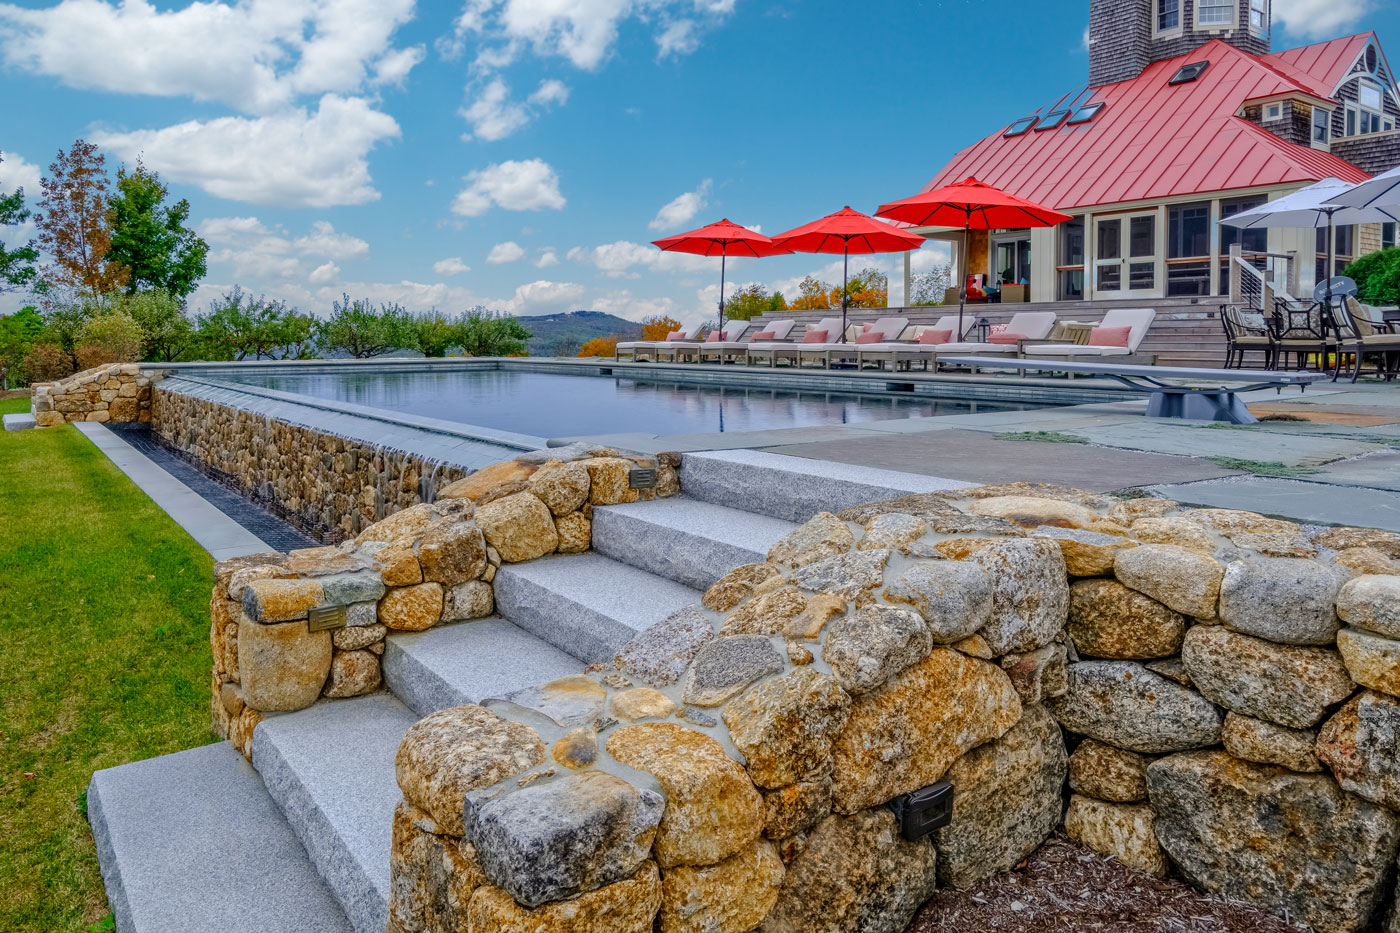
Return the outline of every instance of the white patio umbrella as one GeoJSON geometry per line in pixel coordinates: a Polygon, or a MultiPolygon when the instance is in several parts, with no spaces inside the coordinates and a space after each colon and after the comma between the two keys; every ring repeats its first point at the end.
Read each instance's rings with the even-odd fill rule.
{"type": "Polygon", "coordinates": [[[1385,222],[1393,218],[1384,211],[1376,208],[1341,206],[1337,201],[1358,187],[1333,177],[1329,177],[1296,192],[1266,203],[1257,208],[1222,219],[1219,223],[1243,229],[1290,227],[1299,228],[1327,228],[1328,258],[1327,265],[1329,289],[1327,297],[1329,304],[1331,299],[1330,285],[1333,267],[1333,226],[1385,222]]]}
{"type": "Polygon", "coordinates": [[[1330,203],[1353,209],[1368,209],[1378,211],[1383,214],[1385,221],[1400,222],[1400,167],[1358,184],[1332,198],[1330,203]]]}

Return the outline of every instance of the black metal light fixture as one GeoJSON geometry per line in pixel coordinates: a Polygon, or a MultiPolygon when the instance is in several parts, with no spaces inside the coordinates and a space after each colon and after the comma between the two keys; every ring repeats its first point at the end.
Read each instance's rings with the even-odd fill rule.
{"type": "Polygon", "coordinates": [[[628,476],[629,487],[635,489],[654,489],[657,484],[657,470],[653,468],[637,468],[629,470],[628,476]]]}
{"type": "Polygon", "coordinates": [[[987,343],[991,325],[989,321],[986,317],[980,317],[975,326],[978,332],[978,342],[987,343]]]}
{"type": "Polygon", "coordinates": [[[939,828],[949,825],[952,820],[954,792],[953,786],[947,779],[899,796],[890,801],[889,805],[899,823],[901,835],[906,841],[917,841],[939,828]]]}

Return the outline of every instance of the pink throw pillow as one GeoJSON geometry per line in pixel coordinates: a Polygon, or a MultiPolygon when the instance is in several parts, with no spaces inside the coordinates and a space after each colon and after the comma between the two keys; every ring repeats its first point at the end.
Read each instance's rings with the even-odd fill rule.
{"type": "Polygon", "coordinates": [[[711,330],[707,337],[707,343],[717,343],[728,339],[727,332],[722,332],[718,330],[711,330]]]}
{"type": "Polygon", "coordinates": [[[1100,326],[1090,329],[1088,344],[1092,346],[1128,348],[1130,344],[1131,326],[1105,327],[1100,326]]]}
{"type": "Polygon", "coordinates": [[[866,332],[857,336],[856,341],[857,344],[870,344],[879,343],[884,340],[884,334],[881,332],[866,332]]]}
{"type": "Polygon", "coordinates": [[[1026,339],[1025,335],[1011,333],[1002,332],[998,333],[991,333],[988,337],[988,343],[996,344],[1015,345],[1019,340],[1026,339]]]}
{"type": "Polygon", "coordinates": [[[668,333],[666,340],[671,341],[683,340],[686,335],[684,331],[676,331],[668,333]]]}
{"type": "Polygon", "coordinates": [[[813,331],[808,331],[805,335],[802,342],[805,344],[814,344],[827,342],[828,330],[815,330],[813,331]]]}
{"type": "Polygon", "coordinates": [[[989,331],[989,335],[996,335],[1005,333],[1007,330],[1010,324],[1005,323],[1001,324],[991,325],[989,331]]]}
{"type": "Polygon", "coordinates": [[[770,340],[775,339],[776,333],[775,331],[770,330],[768,331],[764,331],[754,334],[752,339],[755,341],[764,340],[770,340]]]}
{"type": "Polygon", "coordinates": [[[951,342],[953,332],[950,328],[941,330],[927,330],[923,331],[918,339],[918,343],[925,345],[939,345],[951,342]]]}
{"type": "Polygon", "coordinates": [[[862,329],[862,333],[869,333],[873,325],[873,323],[868,322],[861,325],[862,329]]]}

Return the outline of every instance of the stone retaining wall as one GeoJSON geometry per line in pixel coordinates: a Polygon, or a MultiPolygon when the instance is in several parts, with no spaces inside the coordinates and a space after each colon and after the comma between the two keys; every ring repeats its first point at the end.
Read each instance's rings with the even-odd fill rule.
{"type": "Polygon", "coordinates": [[[1162,499],[1122,500],[1076,490],[1021,484],[920,495],[815,517],[774,547],[765,563],[735,569],[691,607],[642,634],[610,663],[515,695],[431,714],[409,729],[396,758],[403,800],[394,815],[389,929],[608,933],[899,932],[939,884],[963,888],[1020,862],[1061,822],[1077,841],[1151,874],[1178,873],[1199,888],[1287,913],[1324,933],[1358,933],[1391,904],[1400,831],[1400,535],[1340,527],[1312,534],[1296,525],[1232,510],[1186,510],[1162,499]],[[950,826],[906,840],[888,802],[943,779],[956,789],[950,826]],[[1065,779],[1074,793],[1063,814],[1065,779]]]}
{"type": "Polygon", "coordinates": [[[482,618],[494,612],[493,580],[499,565],[531,560],[552,553],[576,553],[590,550],[592,507],[673,495],[679,490],[674,457],[624,456],[611,449],[573,445],[496,464],[446,486],[432,503],[416,503],[372,525],[341,545],[251,555],[217,563],[211,600],[212,728],[250,757],[252,733],[264,713],[302,709],[320,699],[360,696],[380,688],[384,639],[389,631],[422,631],[439,624],[482,618]],[[344,608],[344,627],[314,632],[308,618],[319,608],[344,608]],[[659,481],[654,489],[638,490],[629,487],[629,471],[639,466],[656,467],[659,481]]]}
{"type": "Polygon", "coordinates": [[[87,370],[53,383],[36,383],[31,390],[31,405],[37,427],[48,427],[70,422],[150,422],[152,417],[152,386],[161,376],[142,372],[138,364],[111,364],[87,370]]]}

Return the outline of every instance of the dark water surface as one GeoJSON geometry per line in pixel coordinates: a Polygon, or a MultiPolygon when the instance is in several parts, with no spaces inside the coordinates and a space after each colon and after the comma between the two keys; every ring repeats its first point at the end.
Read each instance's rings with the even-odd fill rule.
{"type": "Polygon", "coordinates": [[[229,377],[229,381],[422,416],[546,437],[632,432],[671,434],[747,431],[1036,408],[1034,404],[875,396],[646,382],[634,379],[501,371],[460,371],[455,372],[274,375],[229,377]]]}

